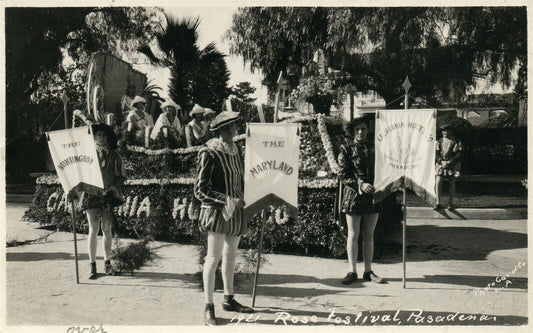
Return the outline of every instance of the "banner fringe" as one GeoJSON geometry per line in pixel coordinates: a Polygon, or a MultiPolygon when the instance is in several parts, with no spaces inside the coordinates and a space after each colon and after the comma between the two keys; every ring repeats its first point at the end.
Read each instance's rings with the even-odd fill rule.
{"type": "Polygon", "coordinates": [[[374,202],[376,203],[381,201],[390,195],[402,188],[405,180],[405,187],[411,190],[418,196],[424,200],[428,203],[433,206],[436,204],[436,197],[429,192],[423,187],[418,184],[408,177],[401,177],[388,185],[382,190],[378,191],[374,193],[374,202]]]}

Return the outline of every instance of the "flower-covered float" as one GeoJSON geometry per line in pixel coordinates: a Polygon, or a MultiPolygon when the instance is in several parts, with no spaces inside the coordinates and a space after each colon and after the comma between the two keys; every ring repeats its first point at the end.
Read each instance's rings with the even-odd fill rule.
{"type": "MultiPolygon", "coordinates": [[[[343,139],[342,123],[338,120],[319,114],[283,120],[302,123],[299,170],[298,219],[288,218],[282,208],[274,207],[267,211],[263,247],[267,251],[277,251],[337,257],[345,252],[345,232],[333,218],[333,206],[337,181],[336,177],[338,166],[336,159],[338,146],[343,139]]],[[[169,149],[148,149],[140,146],[126,145],[121,152],[129,179],[125,182],[124,191],[126,200],[123,205],[115,208],[115,231],[122,236],[148,235],[156,240],[175,241],[195,241],[198,231],[192,206],[193,188],[196,170],[197,154],[200,147],[169,149]]],[[[52,224],[66,230],[70,229],[71,218],[65,196],[57,177],[50,175],[38,178],[33,200],[25,215],[25,219],[48,225],[52,224]]],[[[401,219],[401,208],[392,196],[386,203],[378,225],[377,237],[385,231],[391,230],[401,219]]],[[[261,218],[257,215],[250,223],[249,233],[241,239],[241,247],[255,247],[261,218]]],[[[84,233],[87,229],[85,214],[78,214],[78,229],[84,233]]],[[[245,135],[240,135],[234,139],[242,145],[244,151],[245,135]]]]}

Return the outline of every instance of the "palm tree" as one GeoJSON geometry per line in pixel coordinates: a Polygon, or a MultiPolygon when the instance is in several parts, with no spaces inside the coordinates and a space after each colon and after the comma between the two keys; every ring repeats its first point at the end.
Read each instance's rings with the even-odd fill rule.
{"type": "Polygon", "coordinates": [[[159,30],[155,35],[155,45],[158,49],[155,54],[149,45],[145,45],[139,48],[140,52],[147,56],[153,64],[169,67],[171,72],[169,88],[170,95],[173,100],[187,110],[192,108],[195,103],[216,109],[229,94],[229,89],[227,84],[229,80],[229,72],[224,59],[225,55],[216,49],[214,42],[202,49],[198,48],[198,27],[200,22],[199,18],[176,20],[165,14],[166,25],[159,24],[159,30]]]}

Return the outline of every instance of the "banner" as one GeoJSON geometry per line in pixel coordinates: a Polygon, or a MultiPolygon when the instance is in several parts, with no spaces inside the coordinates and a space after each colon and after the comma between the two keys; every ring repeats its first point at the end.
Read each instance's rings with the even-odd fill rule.
{"type": "Polygon", "coordinates": [[[244,213],[245,218],[251,218],[257,213],[271,205],[276,206],[285,206],[286,213],[291,216],[297,216],[298,170],[299,166],[300,124],[270,123],[247,123],[247,130],[245,155],[244,198],[246,205],[244,213]]]}
{"type": "Polygon", "coordinates": [[[87,126],[70,129],[48,132],[48,143],[52,158],[58,177],[65,193],[69,194],[72,190],[85,191],[92,193],[97,193],[102,190],[104,186],[99,164],[95,145],[92,133],[87,126]]]}
{"type": "Polygon", "coordinates": [[[375,141],[375,159],[374,200],[378,202],[402,187],[404,180],[406,187],[412,190],[419,196],[431,204],[436,204],[435,181],[435,149],[436,127],[436,109],[414,109],[412,110],[382,110],[376,112],[375,141]]]}

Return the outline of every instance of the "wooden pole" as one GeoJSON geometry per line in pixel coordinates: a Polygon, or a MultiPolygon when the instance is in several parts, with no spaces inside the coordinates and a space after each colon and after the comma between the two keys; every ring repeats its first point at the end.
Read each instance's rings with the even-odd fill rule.
{"type": "MultiPolygon", "coordinates": [[[[72,228],[74,243],[75,264],[76,278],[76,283],[79,284],[79,277],[78,256],[77,245],[76,222],[76,212],[75,208],[74,199],[71,199],[72,217],[72,228]]],[[[64,91],[61,97],[64,106],[63,111],[64,111],[64,115],[65,129],[69,128],[68,127],[67,105],[69,101],[69,99],[65,91],[64,91]]]]}
{"type": "Polygon", "coordinates": [[[277,94],[276,92],[275,106],[274,117],[273,122],[276,123],[278,122],[278,115],[279,107],[280,91],[278,90],[277,94]]]}
{"type": "Polygon", "coordinates": [[[253,288],[252,295],[252,307],[256,306],[255,305],[256,290],[257,286],[259,272],[261,259],[262,248],[264,229],[265,222],[266,218],[266,213],[264,208],[261,213],[261,229],[259,239],[257,258],[256,270],[254,278],[253,288]]]}
{"type": "MultiPolygon", "coordinates": [[[[406,289],[406,217],[407,213],[406,206],[406,190],[405,179],[406,181],[405,172],[404,168],[404,173],[402,190],[403,190],[402,210],[403,214],[402,233],[402,252],[403,274],[403,288],[406,289]]],[[[409,96],[408,92],[411,85],[407,77],[402,86],[405,90],[404,105],[404,109],[407,110],[408,108],[409,96]]]]}
{"type": "Polygon", "coordinates": [[[72,215],[72,228],[74,243],[75,261],[76,279],[76,283],[79,284],[79,273],[78,258],[77,243],[76,222],[77,217],[76,210],[74,202],[74,199],[71,199],[72,215]]]}

